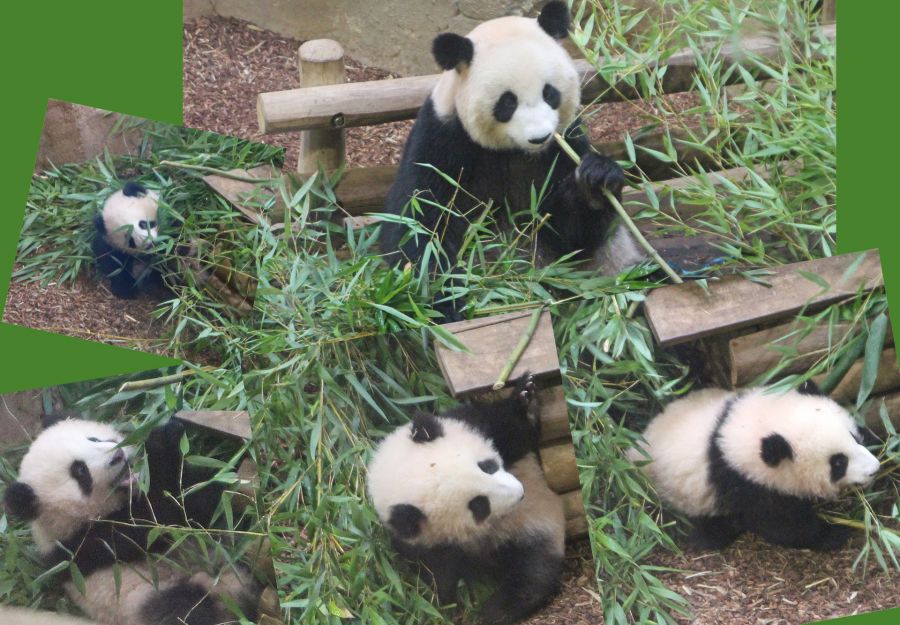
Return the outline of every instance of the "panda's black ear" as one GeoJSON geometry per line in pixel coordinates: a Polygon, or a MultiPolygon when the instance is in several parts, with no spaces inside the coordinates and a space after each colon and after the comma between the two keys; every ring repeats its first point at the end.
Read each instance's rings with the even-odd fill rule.
{"type": "Polygon", "coordinates": [[[390,507],[390,516],[388,520],[388,524],[397,537],[407,539],[412,538],[418,535],[421,530],[421,523],[426,519],[426,515],[417,507],[409,504],[400,504],[390,507]]]}
{"type": "Polygon", "coordinates": [[[414,415],[411,426],[411,438],[413,442],[420,443],[424,443],[432,441],[443,436],[444,432],[441,422],[434,416],[421,413],[414,415]]]}
{"type": "Polygon", "coordinates": [[[38,513],[38,499],[33,489],[27,484],[16,481],[7,488],[4,501],[5,509],[10,515],[23,520],[29,521],[35,519],[38,513]]]}
{"type": "Polygon", "coordinates": [[[557,39],[562,39],[568,36],[570,17],[568,6],[565,2],[558,0],[554,0],[546,4],[541,11],[537,19],[541,28],[551,36],[557,39]]]}
{"type": "Polygon", "coordinates": [[[432,51],[435,59],[441,68],[445,70],[458,69],[461,64],[467,65],[471,63],[474,53],[474,46],[471,40],[458,34],[450,33],[441,33],[433,40],[432,51]]]}
{"type": "Polygon", "coordinates": [[[56,424],[69,418],[69,414],[62,412],[55,412],[51,413],[45,413],[41,415],[41,423],[42,429],[46,429],[56,424]]]}
{"type": "Polygon", "coordinates": [[[797,387],[797,392],[804,395],[817,396],[826,396],[816,383],[812,380],[807,380],[797,387]]]}
{"type": "Polygon", "coordinates": [[[793,451],[789,442],[782,436],[778,434],[772,434],[762,439],[761,446],[761,456],[764,462],[769,466],[774,467],[784,460],[793,460],[793,451]]]}

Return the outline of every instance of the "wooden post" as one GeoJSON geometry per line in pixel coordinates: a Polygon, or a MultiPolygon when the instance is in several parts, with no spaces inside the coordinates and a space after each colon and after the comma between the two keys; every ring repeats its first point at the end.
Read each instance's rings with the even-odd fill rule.
{"type": "MultiPolygon", "coordinates": [[[[299,60],[300,83],[302,88],[338,84],[343,84],[345,79],[344,52],[341,46],[336,41],[328,39],[309,40],[300,46],[298,53],[299,60]]],[[[325,129],[307,130],[302,132],[297,170],[299,174],[311,174],[317,171],[320,166],[327,171],[331,171],[339,167],[345,158],[345,145],[343,127],[325,129]]]]}
{"type": "Polygon", "coordinates": [[[836,0],[824,0],[821,11],[821,22],[823,24],[836,22],[836,0]]]}

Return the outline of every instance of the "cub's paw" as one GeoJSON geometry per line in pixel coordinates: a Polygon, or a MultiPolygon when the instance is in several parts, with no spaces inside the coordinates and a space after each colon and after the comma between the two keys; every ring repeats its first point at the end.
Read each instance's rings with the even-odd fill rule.
{"type": "Polygon", "coordinates": [[[515,393],[520,402],[525,409],[526,418],[533,424],[539,423],[539,416],[540,408],[535,383],[534,376],[530,373],[526,372],[519,381],[516,388],[515,393]]]}
{"type": "Polygon", "coordinates": [[[848,526],[833,524],[835,525],[826,525],[824,530],[820,534],[818,538],[811,547],[814,551],[831,551],[839,549],[845,545],[851,536],[851,530],[848,526]]]}
{"type": "Polygon", "coordinates": [[[615,160],[589,151],[583,158],[576,171],[576,179],[580,188],[590,202],[602,202],[605,206],[604,189],[609,190],[617,199],[621,199],[621,194],[624,183],[624,172],[615,160]]]}
{"type": "Polygon", "coordinates": [[[181,438],[184,432],[184,424],[178,420],[173,418],[166,423],[155,428],[151,431],[146,440],[145,447],[148,455],[163,456],[180,456],[180,444],[181,438]]]}

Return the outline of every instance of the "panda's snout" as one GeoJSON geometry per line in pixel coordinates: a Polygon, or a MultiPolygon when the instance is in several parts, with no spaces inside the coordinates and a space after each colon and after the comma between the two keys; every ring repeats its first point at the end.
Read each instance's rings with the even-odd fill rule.
{"type": "Polygon", "coordinates": [[[119,448],[120,449],[116,449],[109,463],[111,467],[122,462],[125,460],[125,453],[123,449],[119,448]]]}
{"type": "Polygon", "coordinates": [[[552,133],[548,133],[542,137],[532,138],[528,140],[530,144],[537,145],[542,145],[548,141],[552,133]]]}

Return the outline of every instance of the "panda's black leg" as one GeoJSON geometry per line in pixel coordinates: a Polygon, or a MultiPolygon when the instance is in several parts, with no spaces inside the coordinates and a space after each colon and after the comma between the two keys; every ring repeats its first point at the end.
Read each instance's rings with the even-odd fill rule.
{"type": "Polygon", "coordinates": [[[558,591],[562,567],[562,557],[553,551],[550,545],[546,542],[536,539],[521,544],[511,545],[501,549],[497,557],[502,573],[496,590],[484,603],[479,613],[479,620],[486,625],[497,625],[516,622],[545,606],[558,591]]]}
{"type": "Polygon", "coordinates": [[[697,517],[691,518],[694,528],[688,538],[688,543],[691,548],[699,550],[716,550],[725,548],[736,540],[744,531],[737,519],[731,516],[714,516],[710,517],[697,517]]]}
{"type": "Polygon", "coordinates": [[[465,571],[472,566],[466,564],[467,560],[464,555],[454,548],[435,548],[430,553],[420,554],[420,576],[427,581],[434,582],[437,600],[440,605],[452,604],[457,602],[457,594],[459,582],[463,579],[465,571]]]}
{"type": "Polygon", "coordinates": [[[591,204],[604,207],[611,210],[605,197],[604,191],[608,190],[621,202],[621,194],[624,183],[624,172],[615,160],[594,152],[589,152],[583,156],[577,170],[576,179],[582,192],[591,204]]]}
{"type": "Polygon", "coordinates": [[[839,549],[846,543],[852,531],[846,526],[828,523],[819,517],[811,506],[807,510],[789,515],[782,515],[760,524],[754,529],[764,539],[774,544],[790,548],[809,549],[820,551],[829,551],[839,549]]]}
{"type": "Polygon", "coordinates": [[[529,422],[537,428],[540,424],[540,406],[535,385],[534,376],[530,373],[525,373],[516,386],[515,394],[525,409],[525,415],[529,422]]]}

